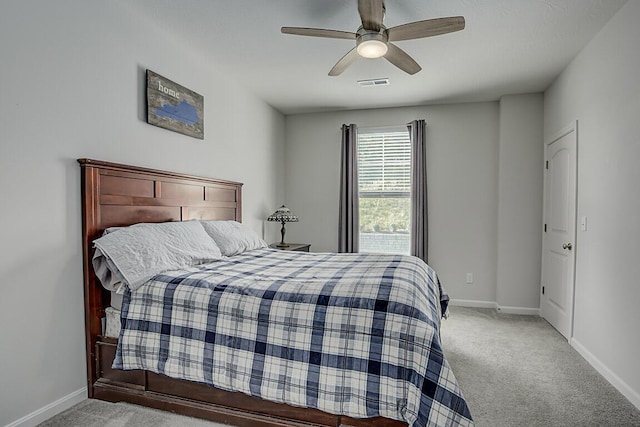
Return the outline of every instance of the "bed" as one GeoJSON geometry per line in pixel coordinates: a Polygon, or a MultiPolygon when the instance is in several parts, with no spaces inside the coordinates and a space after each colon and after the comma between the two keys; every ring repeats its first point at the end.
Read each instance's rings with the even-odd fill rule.
{"type": "MultiPolygon", "coordinates": [[[[191,266],[184,271],[160,274],[134,291],[126,290],[122,306],[124,329],[119,338],[106,335],[104,321],[112,307],[112,294],[100,284],[93,267],[94,243],[107,229],[142,223],[242,221],[242,183],[199,177],[80,158],[82,177],[83,241],[88,397],[110,401],[123,401],[238,426],[352,426],[393,427],[408,426],[401,419],[417,420],[415,425],[442,426],[473,425],[469,410],[439,345],[440,298],[429,298],[424,289],[413,290],[405,303],[379,292],[389,287],[379,287],[377,299],[361,294],[379,267],[383,278],[393,264],[413,274],[426,275],[432,285],[439,285],[434,272],[411,257],[295,253],[266,249],[256,249],[209,264],[191,266]],[[427,372],[402,368],[417,386],[394,401],[377,394],[377,382],[388,381],[388,377],[378,376],[391,365],[361,358],[329,357],[320,351],[297,351],[296,344],[282,333],[280,344],[254,338],[242,339],[225,335],[230,353],[209,359],[192,360],[186,343],[178,353],[189,360],[188,365],[206,369],[165,368],[168,345],[151,343],[141,351],[151,360],[149,365],[131,350],[145,340],[132,324],[150,324],[147,318],[132,319],[132,314],[151,310],[139,305],[158,294],[156,312],[188,306],[191,314],[193,302],[187,301],[172,308],[162,304],[168,292],[175,296],[184,284],[194,285],[186,294],[206,293],[208,299],[220,289],[237,302],[230,320],[224,318],[221,306],[216,306],[217,317],[207,313],[205,323],[220,321],[243,323],[242,330],[276,330],[264,317],[264,300],[281,302],[282,324],[312,344],[315,337],[327,334],[329,342],[342,342],[338,347],[363,345],[339,327],[320,326],[313,315],[307,319],[299,304],[310,304],[304,298],[313,298],[314,309],[336,309],[318,295],[328,295],[323,289],[337,289],[346,295],[331,293],[331,301],[348,301],[349,314],[362,311],[353,304],[372,304],[370,316],[392,316],[401,307],[411,312],[403,316],[433,332],[424,338],[429,347],[421,352],[406,335],[406,330],[382,331],[368,346],[378,339],[380,348],[394,348],[391,336],[404,343],[400,354],[407,358],[406,342],[411,342],[411,350],[427,372]],[[296,378],[304,378],[305,386],[313,382],[316,391],[340,392],[340,396],[329,403],[319,395],[311,404],[308,396],[302,400],[289,389],[297,387],[296,378]],[[246,354],[246,342],[261,360],[260,370],[243,368],[232,364],[241,350],[246,354]],[[355,393],[332,377],[332,372],[341,372],[346,363],[364,363],[350,379],[355,393]],[[284,360],[283,369],[306,367],[305,377],[294,373],[287,376],[265,362],[265,356],[279,350],[278,361],[284,360]],[[252,320],[250,304],[238,297],[256,292],[260,293],[252,320]],[[410,302],[417,298],[430,308],[414,313],[410,302]],[[224,285],[207,282],[201,278],[225,275],[224,285]],[[222,373],[227,382],[217,378],[212,385],[206,371],[222,373]],[[357,276],[361,282],[346,284],[346,276],[357,276]],[[322,276],[329,271],[342,271],[340,275],[322,276]],[[303,337],[305,324],[310,327],[310,335],[303,337]],[[247,377],[247,387],[240,386],[243,374],[247,377]],[[438,313],[424,319],[423,311],[438,313]],[[155,357],[163,358],[161,370],[155,357]],[[305,291],[292,292],[291,287],[305,291]]],[[[170,339],[161,326],[160,340],[170,339]]]]}

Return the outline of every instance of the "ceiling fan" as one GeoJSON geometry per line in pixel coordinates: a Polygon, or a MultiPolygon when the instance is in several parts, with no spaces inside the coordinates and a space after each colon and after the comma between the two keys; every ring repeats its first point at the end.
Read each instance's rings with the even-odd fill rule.
{"type": "Polygon", "coordinates": [[[391,42],[429,37],[459,31],[465,28],[465,18],[460,16],[441,18],[418,21],[397,26],[387,29],[383,24],[385,9],[384,0],[358,0],[358,10],[362,23],[356,33],[336,30],[295,27],[282,27],[281,32],[285,34],[330,38],[356,40],[356,46],[340,59],[330,71],[329,76],[338,76],[350,65],[361,56],[367,58],[376,58],[383,57],[400,69],[411,75],[421,71],[420,65],[404,51],[391,42]]]}

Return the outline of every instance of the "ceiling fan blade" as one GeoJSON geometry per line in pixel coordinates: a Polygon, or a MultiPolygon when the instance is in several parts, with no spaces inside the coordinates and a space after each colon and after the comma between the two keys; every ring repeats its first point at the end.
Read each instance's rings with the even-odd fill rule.
{"type": "Polygon", "coordinates": [[[397,41],[414,39],[434,36],[459,31],[465,28],[465,19],[461,16],[432,19],[414,22],[393,27],[388,30],[389,41],[397,41]]]}
{"type": "Polygon", "coordinates": [[[384,5],[384,0],[358,0],[358,11],[361,17],[362,25],[365,30],[380,31],[383,21],[385,8],[384,5]]]}
{"type": "Polygon", "coordinates": [[[336,30],[324,29],[309,28],[297,27],[282,27],[280,31],[284,34],[298,35],[305,36],[318,37],[340,39],[348,39],[353,40],[357,37],[356,33],[349,32],[336,30]]]}
{"type": "Polygon", "coordinates": [[[353,48],[339,60],[329,72],[329,76],[337,76],[341,74],[345,69],[359,58],[356,48],[353,48]]]}
{"type": "Polygon", "coordinates": [[[404,51],[393,44],[388,42],[388,50],[384,57],[390,62],[394,65],[407,73],[411,75],[415,74],[422,69],[419,64],[404,51]]]}

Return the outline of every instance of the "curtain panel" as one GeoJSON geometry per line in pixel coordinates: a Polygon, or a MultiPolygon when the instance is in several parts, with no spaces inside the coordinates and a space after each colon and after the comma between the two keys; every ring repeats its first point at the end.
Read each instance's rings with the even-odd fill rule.
{"type": "Polygon", "coordinates": [[[358,186],[358,168],[357,145],[357,126],[353,124],[342,126],[341,163],[340,186],[339,215],[339,235],[338,252],[345,253],[355,253],[359,251],[359,209],[358,186]]]}
{"type": "Polygon", "coordinates": [[[428,252],[427,185],[426,148],[426,124],[425,120],[415,120],[408,124],[412,150],[411,183],[411,254],[427,262],[428,256],[428,252]]]}

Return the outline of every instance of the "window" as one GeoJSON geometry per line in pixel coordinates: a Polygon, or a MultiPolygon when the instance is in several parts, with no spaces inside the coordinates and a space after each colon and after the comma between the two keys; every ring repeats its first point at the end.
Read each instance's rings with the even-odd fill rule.
{"type": "Polygon", "coordinates": [[[384,128],[358,128],[358,182],[360,227],[359,234],[359,247],[361,252],[409,254],[411,241],[410,230],[411,192],[411,146],[409,132],[405,126],[384,128]]]}

